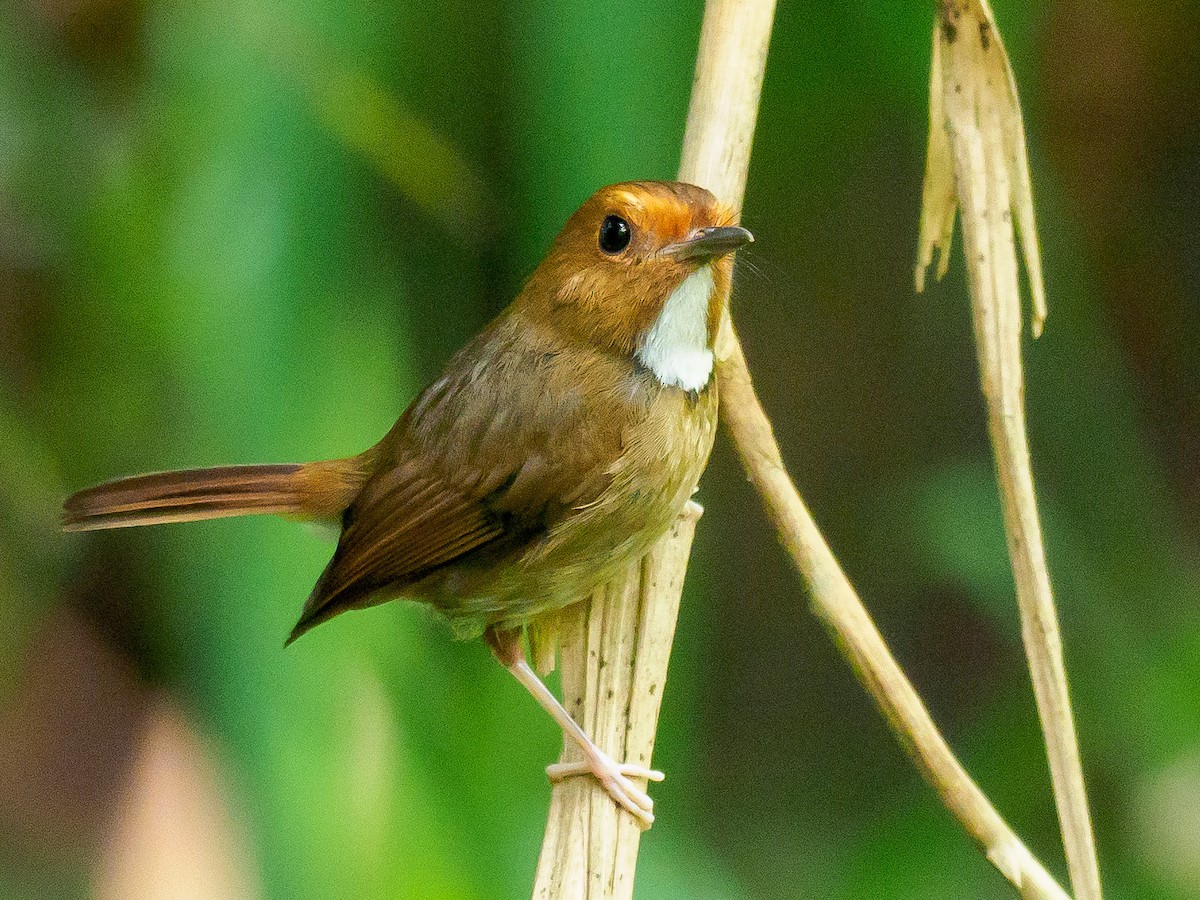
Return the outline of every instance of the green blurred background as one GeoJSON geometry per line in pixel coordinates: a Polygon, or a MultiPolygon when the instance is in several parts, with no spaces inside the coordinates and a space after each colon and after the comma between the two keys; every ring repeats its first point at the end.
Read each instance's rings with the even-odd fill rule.
{"type": "MultiPolygon", "coordinates": [[[[0,897],[494,898],[528,895],[550,792],[541,768],[557,755],[557,730],[477,643],[461,644],[427,611],[398,603],[338,619],[285,653],[281,646],[331,546],[301,525],[257,518],[75,537],[56,530],[64,494],[113,475],[193,465],[328,458],[374,443],[445,358],[512,297],[567,213],[600,184],[675,173],[701,16],[700,2],[365,2],[361,0],[8,0],[0,9],[0,897]]],[[[1026,343],[1031,441],[1109,898],[1200,897],[1200,406],[1200,3],[996,2],[1025,105],[1051,312],[1044,338],[1026,343]]],[[[739,264],[735,306],[753,372],[798,482],[840,558],[963,761],[1031,848],[1065,881],[1045,762],[1023,659],[974,361],[961,257],[926,297],[912,292],[933,3],[780,4],[743,219],[759,240],[739,264]]],[[[656,825],[643,842],[639,897],[996,898],[1012,894],[923,785],[815,620],[726,444],[720,442],[700,495],[704,505],[660,726],[656,825]]]]}

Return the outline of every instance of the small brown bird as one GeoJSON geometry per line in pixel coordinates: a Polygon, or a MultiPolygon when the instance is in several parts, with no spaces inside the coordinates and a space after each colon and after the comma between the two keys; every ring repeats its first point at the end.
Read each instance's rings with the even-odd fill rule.
{"type": "Polygon", "coordinates": [[[754,239],[709,192],[692,184],[635,181],[602,188],[571,217],[514,302],[450,361],[439,378],[421,393],[379,444],[352,458],[303,464],[234,466],[135,476],[78,492],[65,502],[64,528],[77,531],[265,513],[341,522],[340,540],[287,643],[340,612],[403,597],[429,602],[448,617],[459,636],[484,635],[494,653],[585,752],[583,765],[550,767],[552,779],[592,773],[615,801],[646,823],[653,821],[651,799],[632,779],[662,779],[659,772],[618,763],[594,745],[528,665],[521,644],[522,630],[539,616],[579,600],[645,552],[667,530],[696,487],[713,444],[717,409],[713,341],[731,285],[732,253],[754,239]]]}

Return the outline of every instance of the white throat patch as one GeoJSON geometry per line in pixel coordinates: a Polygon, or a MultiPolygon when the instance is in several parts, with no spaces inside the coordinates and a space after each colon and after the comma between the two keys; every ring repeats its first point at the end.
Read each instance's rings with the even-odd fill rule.
{"type": "Polygon", "coordinates": [[[707,325],[710,299],[715,288],[711,266],[705,265],[686,278],[669,296],[655,322],[644,335],[635,355],[640,362],[652,371],[662,384],[678,386],[688,391],[699,391],[709,382],[713,368],[713,353],[708,344],[707,325]]]}

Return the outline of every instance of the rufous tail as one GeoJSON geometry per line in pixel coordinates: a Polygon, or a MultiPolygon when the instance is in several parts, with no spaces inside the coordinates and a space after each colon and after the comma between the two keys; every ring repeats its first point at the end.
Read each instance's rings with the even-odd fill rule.
{"type": "Polygon", "coordinates": [[[255,514],[276,514],[315,519],[336,519],[348,507],[365,479],[362,457],[304,464],[277,464],[234,466],[157,473],[120,479],[78,492],[64,501],[63,530],[80,531],[192,521],[255,514]]]}

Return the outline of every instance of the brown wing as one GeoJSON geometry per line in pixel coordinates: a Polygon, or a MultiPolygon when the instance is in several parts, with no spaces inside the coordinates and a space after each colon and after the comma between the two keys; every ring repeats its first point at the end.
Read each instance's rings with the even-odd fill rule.
{"type": "Polygon", "coordinates": [[[504,536],[503,523],[465,493],[448,488],[442,479],[418,474],[412,465],[398,470],[392,470],[369,485],[370,494],[348,509],[336,553],[310,596],[299,621],[288,640],[289,644],[309,629],[348,608],[364,605],[373,595],[388,587],[401,589],[465,553],[504,536]]]}
{"type": "Polygon", "coordinates": [[[309,599],[289,641],[343,610],[368,604],[376,594],[402,595],[404,589],[474,550],[521,546],[542,534],[562,516],[598,497],[608,482],[611,466],[620,454],[624,425],[647,408],[641,379],[619,360],[597,355],[574,360],[568,369],[557,356],[564,350],[553,334],[540,334],[509,316],[497,321],[451,361],[443,375],[419,397],[375,451],[375,472],[346,513],[337,551],[309,599]],[[633,376],[633,389],[612,390],[613,383],[628,383],[633,376]]]}

